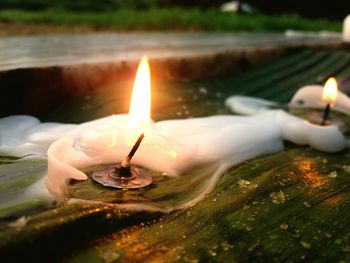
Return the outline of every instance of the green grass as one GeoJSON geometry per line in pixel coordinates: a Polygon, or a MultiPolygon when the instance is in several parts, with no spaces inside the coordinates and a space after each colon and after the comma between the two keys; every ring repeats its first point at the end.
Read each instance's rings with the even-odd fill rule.
{"type": "Polygon", "coordinates": [[[27,25],[47,25],[68,27],[73,26],[84,26],[96,30],[179,30],[202,31],[256,31],[260,32],[267,31],[281,31],[286,29],[305,30],[320,30],[341,31],[341,23],[324,20],[316,20],[304,19],[297,16],[287,15],[273,17],[264,15],[238,15],[223,13],[217,10],[211,10],[203,11],[196,9],[185,9],[173,8],[171,9],[129,10],[123,9],[111,12],[81,12],[47,11],[43,12],[6,10],[0,11],[0,23],[27,25]]]}

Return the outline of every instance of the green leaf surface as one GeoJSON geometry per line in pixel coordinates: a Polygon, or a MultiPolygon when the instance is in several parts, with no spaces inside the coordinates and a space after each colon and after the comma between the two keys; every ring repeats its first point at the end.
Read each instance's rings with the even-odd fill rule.
{"type": "MultiPolygon", "coordinates": [[[[69,187],[71,198],[102,201],[101,203],[71,202],[52,208],[52,201],[39,197],[32,200],[20,200],[7,207],[9,200],[21,195],[27,187],[44,175],[46,170],[46,161],[22,161],[7,157],[0,157],[0,194],[2,202],[0,209],[0,254],[3,259],[31,258],[49,261],[90,262],[265,262],[279,261],[298,262],[346,262],[350,260],[350,242],[349,215],[350,203],[349,180],[350,170],[349,151],[333,154],[326,154],[308,148],[287,144],[285,151],[245,162],[231,169],[223,175],[215,189],[196,205],[188,209],[170,213],[126,211],[114,205],[131,201],[155,206],[161,208],[182,204],[197,195],[202,189],[215,166],[200,167],[179,178],[167,178],[154,172],[155,184],[151,187],[136,191],[108,190],[89,181],[71,183],[69,187]]],[[[304,50],[273,61],[243,74],[186,82],[154,82],[153,116],[155,120],[229,114],[223,103],[227,96],[237,94],[253,95],[285,103],[301,85],[324,82],[330,75],[335,75],[343,91],[350,91],[350,55],[345,52],[323,52],[304,50]]],[[[92,91],[89,95],[68,102],[56,111],[40,116],[42,120],[77,123],[127,111],[131,85],[131,80],[92,91]]],[[[341,114],[333,115],[344,122],[345,128],[349,126],[349,118],[341,114]]],[[[307,118],[309,113],[294,112],[307,118]]],[[[87,172],[97,169],[93,166],[87,172]]]]}

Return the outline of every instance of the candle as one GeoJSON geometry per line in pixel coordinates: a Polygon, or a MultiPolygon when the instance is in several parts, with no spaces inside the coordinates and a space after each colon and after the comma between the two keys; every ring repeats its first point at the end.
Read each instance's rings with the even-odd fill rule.
{"type": "Polygon", "coordinates": [[[342,37],[344,42],[350,42],[350,15],[349,15],[344,19],[343,26],[343,30],[342,37]]]}
{"type": "MultiPolygon", "coordinates": [[[[267,106],[276,104],[260,100],[260,105],[263,105],[266,109],[251,116],[234,116],[230,115],[178,120],[169,120],[152,123],[143,117],[136,127],[145,133],[145,138],[133,160],[134,164],[150,169],[166,173],[169,176],[179,176],[183,173],[198,166],[213,163],[219,163],[218,168],[207,186],[200,195],[186,204],[191,206],[207,193],[211,191],[220,177],[227,169],[244,161],[261,155],[274,153],[284,149],[284,139],[299,145],[309,145],[318,150],[328,152],[337,152],[342,150],[347,146],[347,141],[335,125],[324,127],[308,123],[281,110],[267,110],[267,106]]],[[[88,179],[82,169],[94,165],[121,162],[130,151],[130,147],[127,139],[130,134],[130,115],[120,114],[99,119],[77,125],[53,123],[41,123],[35,118],[28,116],[14,116],[0,119],[0,154],[19,156],[30,154],[32,158],[45,156],[47,150],[48,166],[48,175],[46,179],[46,186],[58,201],[68,196],[66,184],[68,179],[84,180],[88,179]]],[[[149,104],[140,100],[136,105],[149,104]]]]}
{"type": "MultiPolygon", "coordinates": [[[[148,186],[152,183],[152,179],[144,169],[136,167],[132,167],[130,164],[131,160],[141,144],[145,136],[145,132],[150,130],[151,118],[151,85],[149,64],[146,56],[144,56],[138,67],[135,79],[129,111],[128,123],[128,127],[125,139],[126,146],[133,146],[131,150],[121,163],[112,168],[95,171],[91,176],[93,180],[105,186],[126,189],[134,189],[148,186]]],[[[111,144],[108,147],[113,147],[116,143],[115,131],[111,144]]]]}
{"type": "MultiPolygon", "coordinates": [[[[268,110],[276,108],[304,108],[325,109],[325,103],[322,99],[324,91],[324,87],[320,85],[306,85],[308,86],[301,87],[293,96],[291,100],[288,104],[282,105],[275,102],[253,97],[243,96],[232,96],[227,98],[225,102],[227,107],[231,109],[235,113],[243,115],[251,115],[268,110]]],[[[350,98],[344,93],[338,90],[336,95],[328,98],[332,100],[332,109],[335,111],[350,115],[350,98]]]]}
{"type": "Polygon", "coordinates": [[[323,115],[321,125],[325,125],[329,115],[331,107],[333,107],[337,96],[337,83],[335,79],[333,78],[329,78],[325,84],[324,87],[322,95],[322,100],[326,105],[323,115]]]}
{"type": "MultiPolygon", "coordinates": [[[[307,108],[324,109],[324,102],[319,98],[322,98],[323,91],[323,87],[320,85],[309,85],[301,88],[295,93],[292,99],[289,104],[290,107],[295,108],[307,108]]],[[[334,101],[334,105],[333,110],[344,113],[345,114],[350,115],[350,99],[344,92],[338,91],[337,95],[334,101]]]]}

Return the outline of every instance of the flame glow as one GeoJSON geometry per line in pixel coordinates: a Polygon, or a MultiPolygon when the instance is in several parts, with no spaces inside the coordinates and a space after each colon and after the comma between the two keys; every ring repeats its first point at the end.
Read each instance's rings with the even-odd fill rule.
{"type": "Polygon", "coordinates": [[[337,97],[337,89],[338,91],[337,83],[335,79],[336,78],[329,78],[325,84],[324,87],[322,97],[322,101],[328,103],[332,106],[333,106],[337,97]]]}
{"type": "Polygon", "coordinates": [[[141,61],[138,67],[134,83],[129,112],[128,130],[127,143],[130,146],[134,144],[140,134],[147,131],[150,127],[151,123],[151,87],[150,70],[148,60],[146,56],[144,56],[141,61]]]}

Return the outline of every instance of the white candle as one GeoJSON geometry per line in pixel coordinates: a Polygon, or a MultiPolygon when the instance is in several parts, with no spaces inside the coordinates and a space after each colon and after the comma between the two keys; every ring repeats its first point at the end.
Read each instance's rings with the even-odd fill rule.
{"type": "MultiPolygon", "coordinates": [[[[319,85],[309,85],[301,88],[295,93],[290,102],[289,106],[293,108],[309,108],[322,109],[326,106],[322,98],[323,90],[323,86],[319,85]]],[[[333,106],[332,110],[341,112],[350,115],[350,98],[344,93],[338,90],[338,94],[334,102],[334,106],[333,106]]]]}
{"type": "Polygon", "coordinates": [[[345,42],[350,42],[350,15],[349,15],[344,19],[343,26],[343,35],[342,35],[344,43],[345,42]]]}
{"type": "MultiPolygon", "coordinates": [[[[268,110],[271,110],[271,108],[278,107],[278,103],[274,102],[257,98],[244,96],[232,96],[226,99],[226,106],[232,110],[232,112],[244,115],[251,115],[268,110]]],[[[294,95],[288,105],[289,108],[305,108],[324,109],[325,103],[322,99],[323,90],[323,86],[319,85],[308,85],[299,89],[294,95]]],[[[333,105],[332,110],[344,113],[350,116],[350,98],[344,93],[338,90],[338,94],[334,101],[333,105]]]]}

